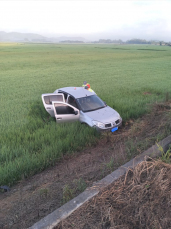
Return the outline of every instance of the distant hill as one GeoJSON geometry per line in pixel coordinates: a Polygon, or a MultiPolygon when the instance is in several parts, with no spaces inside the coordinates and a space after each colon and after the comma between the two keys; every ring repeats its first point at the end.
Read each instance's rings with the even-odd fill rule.
{"type": "Polygon", "coordinates": [[[43,36],[37,34],[29,33],[25,33],[11,32],[7,33],[2,31],[0,31],[0,41],[11,42],[31,42],[38,41],[47,42],[47,38],[43,36]]]}
{"type": "Polygon", "coordinates": [[[86,42],[86,40],[84,38],[80,37],[56,37],[48,38],[44,36],[37,34],[31,33],[27,33],[9,32],[9,33],[2,31],[0,31],[0,42],[41,42],[45,43],[50,42],[54,43],[63,42],[72,42],[73,44],[74,40],[76,42],[86,42]]]}

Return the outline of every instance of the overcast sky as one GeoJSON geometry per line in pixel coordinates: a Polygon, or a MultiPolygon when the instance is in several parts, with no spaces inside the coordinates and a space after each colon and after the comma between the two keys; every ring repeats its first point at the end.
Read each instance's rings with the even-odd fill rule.
{"type": "Polygon", "coordinates": [[[64,0],[46,0],[48,1],[36,0],[33,1],[29,0],[0,0],[0,31],[11,32],[27,32],[36,33],[47,36],[81,36],[87,39],[96,40],[101,38],[118,39],[126,40],[131,38],[152,39],[168,41],[171,41],[171,0],[159,0],[161,1],[153,0],[136,1],[126,0],[128,1],[120,0],[105,0],[101,1],[97,0],[77,0],[79,1],[71,0],[70,1],[64,0]]]}

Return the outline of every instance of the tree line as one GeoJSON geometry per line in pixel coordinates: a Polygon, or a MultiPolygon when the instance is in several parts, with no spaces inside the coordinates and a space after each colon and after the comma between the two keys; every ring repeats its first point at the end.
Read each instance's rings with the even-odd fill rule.
{"type": "Polygon", "coordinates": [[[171,46],[171,42],[167,42],[167,43],[163,41],[159,41],[153,40],[148,41],[144,39],[133,39],[125,41],[125,42],[120,39],[116,40],[106,39],[99,39],[99,41],[92,42],[95,43],[107,43],[122,44],[149,44],[162,45],[166,45],[171,46]]]}

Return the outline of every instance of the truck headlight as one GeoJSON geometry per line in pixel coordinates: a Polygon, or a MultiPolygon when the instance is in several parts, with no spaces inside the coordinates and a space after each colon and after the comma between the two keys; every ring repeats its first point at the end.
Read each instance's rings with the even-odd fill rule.
{"type": "Polygon", "coordinates": [[[97,121],[92,121],[94,125],[100,128],[105,128],[105,124],[97,121]]]}

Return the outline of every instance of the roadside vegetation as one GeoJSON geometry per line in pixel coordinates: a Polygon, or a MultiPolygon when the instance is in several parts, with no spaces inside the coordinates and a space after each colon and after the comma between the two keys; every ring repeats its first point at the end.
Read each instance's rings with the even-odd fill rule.
{"type": "MultiPolygon", "coordinates": [[[[127,173],[112,184],[78,209],[54,228],[59,229],[73,228],[77,229],[84,228],[97,228],[101,229],[114,228],[118,229],[122,228],[125,229],[135,229],[139,228],[155,229],[165,228],[169,229],[171,226],[171,222],[170,218],[171,210],[170,199],[171,195],[170,191],[171,181],[171,164],[165,162],[167,155],[162,155],[162,159],[154,160],[148,157],[148,160],[140,163],[134,169],[130,169],[127,173]]],[[[169,150],[166,152],[170,152],[170,148],[169,150]]]]}
{"type": "Polygon", "coordinates": [[[170,91],[171,51],[170,47],[141,45],[133,46],[126,45],[122,46],[112,45],[71,45],[49,44],[6,44],[0,43],[0,104],[1,102],[0,119],[0,185],[11,185],[19,180],[32,175],[43,170],[47,167],[53,165],[66,154],[71,154],[95,143],[99,135],[94,129],[81,125],[80,123],[56,124],[54,119],[50,117],[44,109],[41,99],[41,94],[53,92],[57,88],[69,86],[81,86],[83,81],[86,80],[90,83],[93,90],[110,106],[117,110],[122,117],[124,123],[130,119],[135,119],[139,117],[150,110],[152,102],[153,103],[170,99],[170,91]]]}

